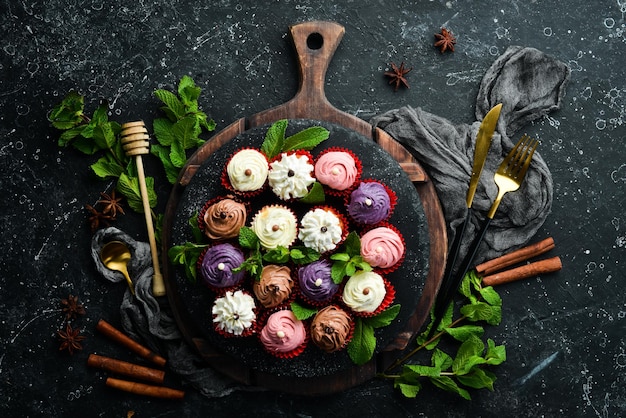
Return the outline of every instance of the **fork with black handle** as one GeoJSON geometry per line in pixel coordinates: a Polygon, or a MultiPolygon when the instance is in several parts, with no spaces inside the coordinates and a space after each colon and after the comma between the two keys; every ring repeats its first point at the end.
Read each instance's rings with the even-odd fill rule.
{"type": "Polygon", "coordinates": [[[446,310],[466,273],[470,268],[479,247],[503,197],[506,193],[518,190],[530,165],[534,152],[539,142],[524,134],[516,145],[507,155],[495,173],[494,180],[498,188],[498,194],[489,211],[478,233],[471,244],[468,251],[461,264],[454,279],[443,283],[435,302],[435,318],[427,339],[432,337],[441,323],[442,317],[446,310]]]}

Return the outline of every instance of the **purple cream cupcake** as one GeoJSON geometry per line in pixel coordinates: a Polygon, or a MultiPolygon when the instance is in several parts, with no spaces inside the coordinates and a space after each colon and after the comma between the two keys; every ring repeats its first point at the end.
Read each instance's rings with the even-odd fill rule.
{"type": "Polygon", "coordinates": [[[385,220],[390,216],[396,201],[396,196],[390,189],[381,183],[376,181],[369,180],[361,182],[357,188],[351,192],[350,196],[347,201],[347,211],[351,218],[359,224],[366,225],[373,225],[385,220]]]}
{"type": "Polygon", "coordinates": [[[245,275],[245,271],[233,272],[232,270],[240,266],[244,261],[244,253],[238,248],[229,243],[218,244],[208,248],[201,256],[198,261],[199,265],[200,278],[205,285],[214,290],[221,292],[225,291],[236,286],[241,282],[245,275]]]}
{"type": "Polygon", "coordinates": [[[313,305],[322,306],[330,301],[339,289],[339,285],[334,283],[331,276],[331,271],[332,263],[328,260],[324,259],[313,262],[302,267],[298,271],[298,279],[300,294],[305,301],[313,305]]]}

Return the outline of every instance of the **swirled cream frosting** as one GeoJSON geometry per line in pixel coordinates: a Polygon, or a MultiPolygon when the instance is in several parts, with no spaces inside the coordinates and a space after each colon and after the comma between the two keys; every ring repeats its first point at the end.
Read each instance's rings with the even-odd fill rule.
{"type": "Polygon", "coordinates": [[[389,268],[397,264],[402,258],[405,251],[405,247],[402,239],[397,232],[390,228],[386,227],[380,227],[370,230],[361,237],[361,257],[373,267],[389,268]]]}
{"type": "Polygon", "coordinates": [[[314,167],[310,162],[308,156],[294,153],[282,153],[279,159],[271,163],[268,175],[268,182],[274,193],[279,197],[284,200],[304,197],[308,194],[310,186],[315,182],[315,178],[310,175],[314,171],[314,167]]]}
{"type": "Polygon", "coordinates": [[[331,305],[320,310],[315,316],[311,324],[310,331],[311,341],[321,349],[328,353],[340,350],[346,345],[351,329],[351,318],[345,311],[335,306],[331,305]]]}
{"type": "Polygon", "coordinates": [[[285,247],[289,247],[297,237],[297,219],[291,210],[285,207],[278,205],[272,205],[264,207],[256,213],[251,222],[251,227],[259,239],[262,246],[267,249],[274,249],[280,246],[285,247]]]}
{"type": "Polygon", "coordinates": [[[383,279],[379,274],[372,271],[368,272],[360,270],[348,279],[344,287],[342,298],[346,305],[356,312],[370,313],[375,311],[383,301],[386,295],[386,291],[383,279]]]}
{"type": "Polygon", "coordinates": [[[294,282],[291,276],[291,272],[290,267],[274,265],[267,265],[263,267],[259,281],[255,281],[253,285],[253,292],[260,303],[266,308],[272,308],[277,306],[288,299],[291,295],[294,286],[294,282]]]}
{"type": "Polygon", "coordinates": [[[237,237],[241,228],[246,222],[246,207],[241,203],[229,198],[225,198],[209,206],[205,212],[203,219],[205,228],[204,229],[205,235],[211,239],[225,239],[237,237]]]}
{"type": "Polygon", "coordinates": [[[321,208],[317,208],[307,212],[301,219],[298,237],[306,247],[313,249],[320,253],[322,253],[333,250],[341,240],[343,235],[343,227],[342,222],[339,217],[329,210],[321,208]]]}
{"type": "Polygon", "coordinates": [[[234,292],[228,291],[221,297],[217,297],[212,308],[213,320],[217,328],[227,333],[239,336],[252,326],[256,318],[255,311],[255,303],[253,297],[240,290],[234,292]]]}
{"type": "Polygon", "coordinates": [[[320,156],[315,165],[315,177],[321,183],[333,189],[341,191],[346,190],[354,184],[358,174],[358,170],[354,159],[350,153],[343,151],[329,151],[320,156]]]}
{"type": "Polygon", "coordinates": [[[228,163],[226,169],[229,181],[234,190],[242,192],[246,192],[255,191],[263,187],[267,178],[269,170],[267,158],[261,152],[251,149],[243,149],[234,154],[228,163]]]}
{"type": "Polygon", "coordinates": [[[261,331],[259,336],[262,343],[268,351],[273,352],[285,353],[294,350],[302,345],[306,338],[306,330],[302,321],[298,320],[292,312],[288,310],[280,310],[270,315],[265,325],[261,331]]]}

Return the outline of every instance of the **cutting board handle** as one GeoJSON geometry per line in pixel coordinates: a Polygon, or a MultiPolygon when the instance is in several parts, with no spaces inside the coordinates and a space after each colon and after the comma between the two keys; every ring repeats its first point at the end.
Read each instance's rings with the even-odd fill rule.
{"type": "Polygon", "coordinates": [[[291,37],[294,44],[298,60],[300,81],[299,88],[295,96],[288,102],[253,115],[247,119],[248,127],[253,127],[274,122],[280,119],[310,119],[323,120],[335,123],[356,131],[371,139],[372,135],[372,126],[366,122],[354,116],[337,109],[327,100],[324,89],[326,72],[345,31],[344,27],[336,22],[320,21],[310,21],[289,26],[291,37]]]}

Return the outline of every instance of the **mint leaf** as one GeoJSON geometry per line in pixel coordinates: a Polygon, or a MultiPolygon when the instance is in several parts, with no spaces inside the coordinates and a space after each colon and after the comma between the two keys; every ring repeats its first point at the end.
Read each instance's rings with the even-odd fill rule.
{"type": "Polygon", "coordinates": [[[377,315],[363,319],[367,324],[374,328],[378,328],[385,327],[391,324],[394,319],[396,318],[399,313],[401,305],[397,304],[386,309],[377,315]]]}
{"type": "Polygon", "coordinates": [[[96,175],[101,178],[112,177],[118,177],[124,172],[124,168],[115,161],[109,153],[99,159],[97,162],[91,165],[91,168],[96,175]]]}
{"type": "Polygon", "coordinates": [[[448,354],[439,349],[434,349],[431,358],[431,365],[437,367],[442,370],[445,370],[452,366],[453,360],[448,354]]]}
{"type": "Polygon", "coordinates": [[[283,264],[288,262],[290,258],[290,251],[284,247],[280,246],[276,248],[269,251],[263,255],[263,260],[270,263],[279,264],[283,264]]]}
{"type": "Polygon", "coordinates": [[[259,239],[251,228],[245,226],[240,229],[239,234],[238,241],[242,248],[247,249],[256,249],[259,247],[260,243],[259,239]]]}
{"type": "Polygon", "coordinates": [[[165,118],[158,118],[153,120],[153,131],[156,138],[159,143],[163,146],[169,146],[173,143],[174,137],[172,131],[173,123],[169,119],[165,118]]]}
{"type": "Polygon", "coordinates": [[[201,88],[197,87],[193,79],[187,75],[184,75],[179,82],[178,89],[178,94],[186,108],[191,108],[197,110],[197,101],[201,92],[201,88]]]}
{"type": "Polygon", "coordinates": [[[355,256],[360,256],[361,244],[359,235],[355,231],[351,231],[346,238],[342,246],[343,251],[352,257],[355,256]]]}
{"type": "Polygon", "coordinates": [[[476,361],[475,357],[480,358],[484,350],[484,344],[478,337],[472,336],[463,342],[460,346],[452,365],[452,370],[457,374],[465,374],[473,366],[482,362],[476,361]]]}
{"type": "Polygon", "coordinates": [[[317,126],[313,126],[296,133],[293,135],[285,139],[283,147],[283,151],[304,150],[311,150],[329,137],[329,131],[323,127],[317,126]]]}
{"type": "Polygon", "coordinates": [[[172,146],[177,143],[184,150],[191,148],[196,146],[196,139],[199,134],[198,127],[196,124],[196,120],[192,117],[184,117],[172,125],[172,131],[173,139],[172,146]]]}
{"type": "Polygon", "coordinates": [[[60,103],[53,107],[48,117],[48,119],[56,129],[63,130],[67,130],[75,127],[83,122],[84,102],[84,97],[74,91],[70,91],[60,103]]]}
{"type": "Polygon", "coordinates": [[[193,237],[196,242],[200,242],[204,237],[204,235],[198,224],[198,212],[195,212],[188,220],[188,225],[190,226],[193,237]]]}
{"type": "Polygon", "coordinates": [[[176,95],[167,90],[159,89],[154,92],[155,96],[165,104],[165,107],[160,108],[169,116],[170,120],[175,121],[184,117],[186,112],[183,104],[176,95]]]}
{"type": "MultiPolygon", "coordinates": [[[[116,188],[126,197],[128,203],[132,210],[139,213],[143,213],[143,206],[138,178],[134,177],[129,177],[126,173],[122,173],[119,178],[116,188]]],[[[149,207],[155,207],[157,202],[157,196],[154,190],[154,179],[151,177],[146,177],[146,186],[148,194],[149,207]]]]}
{"type": "Polygon", "coordinates": [[[460,310],[461,314],[466,316],[469,320],[473,321],[486,320],[493,317],[494,313],[493,311],[493,307],[484,302],[479,302],[463,306],[460,310]]]}
{"type": "Polygon", "coordinates": [[[475,389],[479,389],[486,388],[492,391],[494,390],[493,385],[496,379],[494,374],[479,368],[474,368],[471,372],[465,375],[457,376],[457,380],[464,385],[475,389]]]}
{"type": "Polygon", "coordinates": [[[180,172],[179,168],[175,167],[170,158],[170,150],[167,148],[158,144],[153,144],[150,149],[152,155],[157,156],[161,162],[165,171],[167,179],[170,184],[175,184],[178,178],[179,172],[180,172]]]}
{"type": "Polygon", "coordinates": [[[442,370],[438,367],[418,365],[404,365],[402,375],[404,376],[412,373],[417,376],[432,377],[437,377],[441,375],[442,370]]]}
{"type": "Polygon", "coordinates": [[[487,340],[488,345],[486,354],[485,355],[486,363],[490,365],[498,365],[505,361],[506,361],[506,349],[504,345],[496,346],[494,341],[491,339],[487,340]]]}
{"type": "Polygon", "coordinates": [[[319,204],[325,202],[325,194],[323,188],[320,182],[315,181],[310,191],[303,197],[299,199],[300,202],[310,204],[319,204]]]}
{"type": "Polygon", "coordinates": [[[321,257],[320,253],[312,249],[302,246],[296,246],[291,248],[290,252],[290,256],[295,265],[296,264],[301,265],[310,263],[317,260],[321,257]]]}
{"type": "Polygon", "coordinates": [[[467,400],[471,400],[471,396],[467,390],[460,387],[458,385],[454,380],[447,376],[442,376],[438,377],[431,377],[430,380],[433,384],[441,389],[457,394],[467,400]]]}
{"type": "Polygon", "coordinates": [[[175,140],[172,144],[170,148],[169,157],[172,165],[179,169],[185,165],[186,161],[186,154],[184,148],[179,141],[175,140]]]}
{"type": "Polygon", "coordinates": [[[349,343],[347,349],[350,359],[357,365],[362,365],[369,361],[372,357],[376,346],[376,339],[374,335],[374,329],[370,326],[364,323],[360,318],[355,318],[355,327],[353,337],[349,343]]]}
{"type": "Polygon", "coordinates": [[[418,394],[421,389],[421,385],[418,383],[414,384],[410,384],[398,382],[397,382],[395,383],[394,384],[394,388],[399,389],[403,396],[407,397],[412,399],[417,397],[418,394]]]}
{"type": "Polygon", "coordinates": [[[502,306],[502,300],[498,293],[494,289],[493,287],[489,286],[488,287],[484,287],[479,290],[479,292],[482,297],[489,305],[496,306],[502,306]]]}
{"type": "Polygon", "coordinates": [[[331,277],[334,283],[337,284],[341,284],[341,283],[346,275],[346,270],[347,262],[340,261],[336,261],[332,264],[331,269],[331,277]]]}
{"type": "Polygon", "coordinates": [[[295,316],[299,320],[305,320],[315,315],[319,311],[316,309],[310,308],[303,306],[297,302],[293,301],[290,305],[291,309],[295,316]]]}
{"type": "Polygon", "coordinates": [[[453,327],[448,327],[443,330],[457,340],[461,342],[465,341],[471,337],[480,337],[483,335],[484,331],[483,327],[475,325],[463,325],[465,326],[453,327]]]}
{"type": "Polygon", "coordinates": [[[261,146],[260,150],[269,160],[280,154],[283,148],[285,137],[285,133],[288,123],[288,119],[283,119],[275,122],[269,127],[266,133],[264,141],[261,146]]]}

